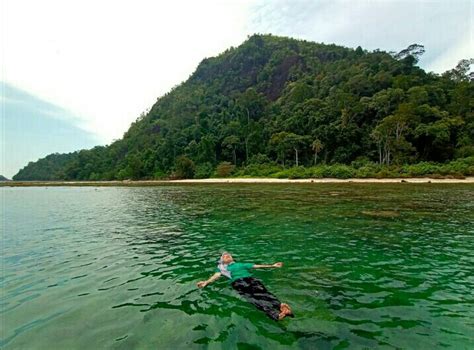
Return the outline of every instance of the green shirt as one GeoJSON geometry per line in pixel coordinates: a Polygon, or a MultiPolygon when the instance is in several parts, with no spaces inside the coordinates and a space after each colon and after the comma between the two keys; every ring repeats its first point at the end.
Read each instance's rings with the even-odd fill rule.
{"type": "MultiPolygon", "coordinates": [[[[243,263],[235,262],[228,265],[227,268],[231,275],[230,282],[231,283],[240,278],[247,277],[251,277],[252,275],[250,271],[249,270],[256,264],[252,263],[243,263]]],[[[219,268],[216,268],[216,272],[220,272],[219,268]]]]}

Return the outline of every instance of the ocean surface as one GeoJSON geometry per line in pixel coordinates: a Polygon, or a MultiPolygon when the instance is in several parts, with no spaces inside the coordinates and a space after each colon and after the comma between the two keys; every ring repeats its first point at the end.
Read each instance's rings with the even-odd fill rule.
{"type": "Polygon", "coordinates": [[[1,208],[0,348],[11,349],[361,349],[369,348],[394,349],[474,348],[474,186],[458,184],[273,184],[177,185],[150,187],[56,187],[0,188],[1,208]],[[212,275],[222,250],[230,251],[236,261],[258,263],[284,262],[283,268],[254,270],[254,276],[260,279],[272,293],[292,307],[296,317],[275,322],[239,296],[224,277],[202,289],[196,288],[196,283],[212,275]]]}

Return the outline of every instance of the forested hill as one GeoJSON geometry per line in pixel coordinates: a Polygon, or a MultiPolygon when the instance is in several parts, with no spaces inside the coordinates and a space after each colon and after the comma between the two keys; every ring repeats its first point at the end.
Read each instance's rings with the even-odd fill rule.
{"type": "Polygon", "coordinates": [[[369,52],[359,47],[354,49],[267,35],[253,35],[237,48],[231,48],[216,57],[204,59],[189,79],[158,99],[148,112],[137,119],[121,139],[109,145],[67,154],[53,154],[29,164],[14,176],[14,180],[96,180],[161,178],[171,175],[209,177],[220,162],[230,162],[240,168],[254,164],[279,164],[286,167],[294,165],[376,163],[389,165],[417,163],[423,161],[443,162],[474,155],[473,83],[468,75],[470,61],[464,60],[456,67],[441,75],[427,73],[415,64],[424,50],[421,45],[413,45],[396,54],[379,51],[369,52]]]}

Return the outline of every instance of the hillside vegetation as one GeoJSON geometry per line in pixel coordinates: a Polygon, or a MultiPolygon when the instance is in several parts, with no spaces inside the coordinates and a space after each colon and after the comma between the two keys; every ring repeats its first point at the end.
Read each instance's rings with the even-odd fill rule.
{"type": "Polygon", "coordinates": [[[422,46],[414,44],[398,53],[348,48],[268,35],[253,35],[237,48],[231,48],[216,57],[204,59],[190,78],[163,96],[134,122],[122,138],[108,145],[66,154],[53,154],[29,164],[14,176],[14,180],[94,180],[179,178],[219,176],[244,176],[309,177],[313,176],[358,177],[437,174],[462,176],[474,174],[474,88],[468,72],[473,60],[463,60],[455,68],[440,75],[426,72],[415,64],[424,51],[422,46]]]}

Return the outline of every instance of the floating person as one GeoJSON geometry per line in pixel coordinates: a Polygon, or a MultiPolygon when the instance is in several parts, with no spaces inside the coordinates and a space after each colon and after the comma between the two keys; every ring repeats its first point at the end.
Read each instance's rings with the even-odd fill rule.
{"type": "Polygon", "coordinates": [[[250,271],[251,268],[264,268],[281,267],[284,265],[280,262],[269,265],[267,264],[260,265],[251,263],[243,263],[235,262],[231,254],[227,252],[223,252],[219,260],[216,271],[208,280],[198,282],[197,285],[199,288],[203,288],[223,275],[229,279],[232,287],[247,300],[259,309],[263,311],[271,318],[275,320],[282,320],[285,316],[295,317],[289,305],[285,303],[281,303],[273,294],[268,291],[261,281],[253,277],[250,271]]]}

